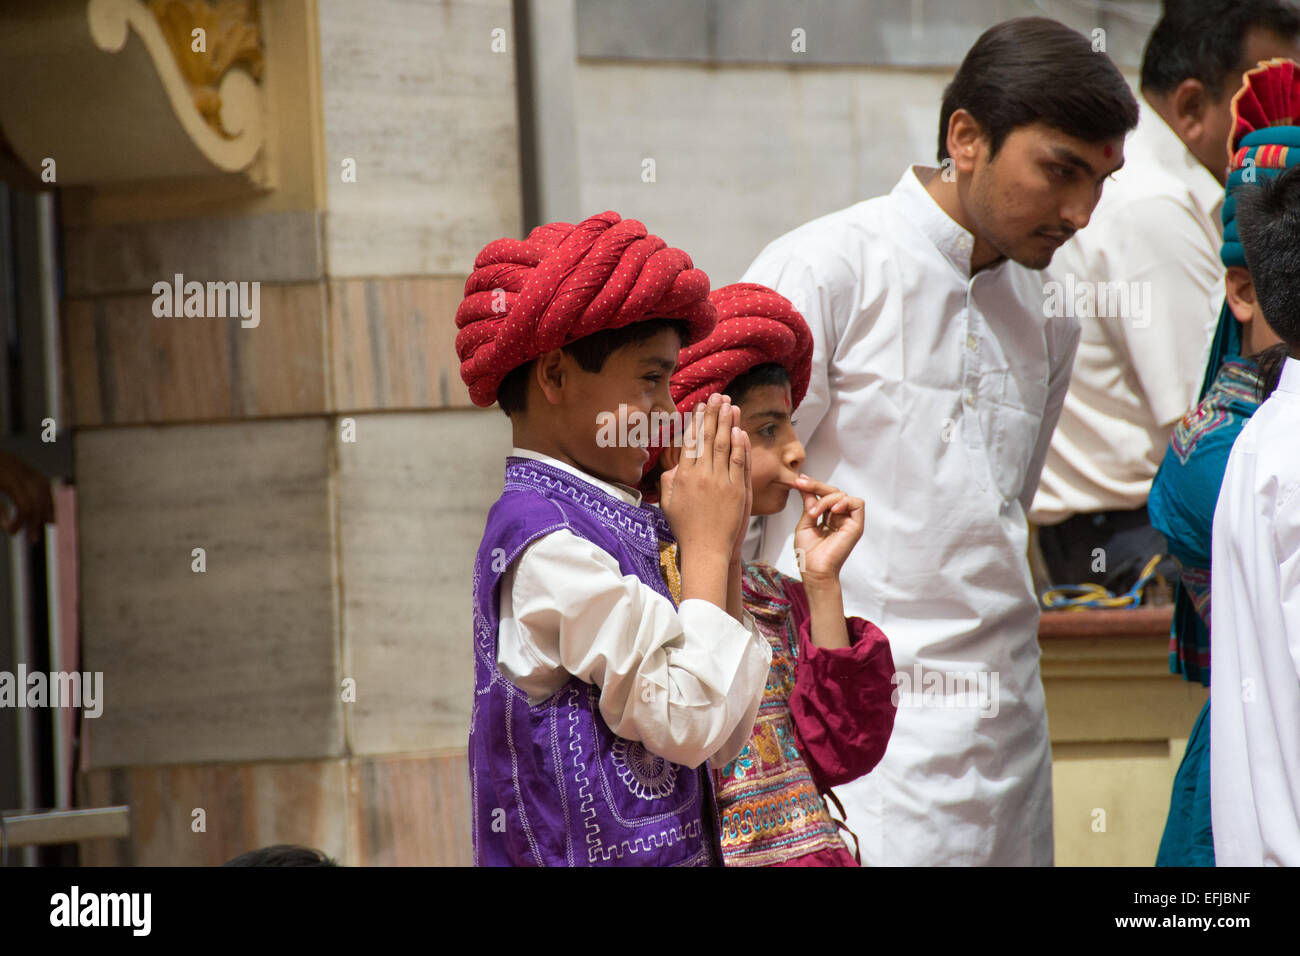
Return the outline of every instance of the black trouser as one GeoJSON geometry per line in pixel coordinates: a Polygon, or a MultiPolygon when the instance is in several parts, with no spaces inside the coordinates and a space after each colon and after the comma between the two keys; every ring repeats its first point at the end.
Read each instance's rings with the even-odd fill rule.
{"type": "MultiPolygon", "coordinates": [[[[1147,507],[1132,510],[1101,512],[1076,515],[1059,524],[1038,527],[1040,546],[1053,586],[1098,583],[1115,594],[1127,592],[1136,582],[1144,566],[1156,554],[1168,554],[1165,539],[1150,523],[1147,507]]],[[[1156,569],[1172,584],[1177,568],[1171,557],[1166,557],[1156,569]]]]}

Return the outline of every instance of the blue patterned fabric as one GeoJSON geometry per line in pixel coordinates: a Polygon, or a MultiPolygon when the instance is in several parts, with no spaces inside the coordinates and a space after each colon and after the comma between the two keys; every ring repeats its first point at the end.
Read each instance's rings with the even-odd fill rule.
{"type": "Polygon", "coordinates": [[[1235,438],[1258,407],[1259,374],[1255,361],[1238,357],[1225,360],[1200,403],[1175,426],[1169,446],[1149,496],[1148,510],[1154,527],[1164,535],[1170,552],[1179,563],[1180,571],[1170,649],[1170,671],[1208,686],[1210,681],[1209,576],[1212,520],[1223,475],[1235,438]]]}

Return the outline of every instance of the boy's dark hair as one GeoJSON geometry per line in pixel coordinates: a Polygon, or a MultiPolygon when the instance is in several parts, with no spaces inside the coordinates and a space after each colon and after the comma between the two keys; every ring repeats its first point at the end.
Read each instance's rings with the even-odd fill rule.
{"type": "Polygon", "coordinates": [[[1259,380],[1257,387],[1257,400],[1261,402],[1268,398],[1277,388],[1285,362],[1289,352],[1289,347],[1284,343],[1279,343],[1266,348],[1254,356],[1259,380]]]}
{"type": "Polygon", "coordinates": [[[1240,83],[1240,72],[1254,65],[1244,63],[1247,35],[1251,30],[1261,29],[1291,40],[1300,34],[1300,13],[1293,4],[1278,0],[1167,0],[1162,16],[1148,39],[1141,68],[1140,85],[1143,92],[1169,94],[1188,78],[1199,80],[1217,101],[1234,92],[1240,83]]]}
{"type": "Polygon", "coordinates": [[[1025,17],[1003,21],[983,33],[972,46],[943,95],[939,128],[939,161],[949,158],[946,140],[951,116],[958,108],[968,111],[989,137],[991,160],[1012,130],[1038,121],[1091,144],[1122,136],[1137,125],[1138,105],[1120,71],[1105,53],[1095,52],[1089,39],[1058,22],[1044,17],[1025,17]]]}
{"type": "Polygon", "coordinates": [[[319,850],[295,845],[274,845],[246,852],[221,865],[227,867],[336,867],[338,863],[319,850]]]}
{"type": "Polygon", "coordinates": [[[1261,310],[1266,322],[1294,354],[1300,353],[1300,167],[1293,167],[1276,177],[1261,177],[1257,185],[1240,189],[1236,194],[1238,231],[1261,310]]]}
{"type": "MultiPolygon", "coordinates": [[[[685,342],[688,327],[686,321],[654,317],[614,329],[607,329],[579,339],[561,348],[570,354],[583,370],[592,373],[601,372],[608,357],[621,348],[646,341],[666,329],[675,330],[681,343],[685,342]]],[[[508,373],[498,389],[497,402],[506,416],[525,411],[528,380],[536,360],[532,360],[508,373]]]]}
{"type": "Polygon", "coordinates": [[[733,404],[743,406],[745,396],[753,389],[766,386],[787,386],[791,384],[789,375],[785,367],[777,363],[765,363],[756,366],[738,376],[729,383],[724,391],[731,399],[733,404]]]}

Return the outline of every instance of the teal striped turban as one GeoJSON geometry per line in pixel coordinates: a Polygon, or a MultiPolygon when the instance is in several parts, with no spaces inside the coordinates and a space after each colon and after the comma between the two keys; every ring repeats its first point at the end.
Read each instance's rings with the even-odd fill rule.
{"type": "MultiPolygon", "coordinates": [[[[1224,230],[1220,257],[1225,266],[1247,267],[1236,224],[1237,194],[1264,179],[1278,176],[1287,169],[1300,164],[1300,66],[1288,59],[1272,59],[1245,73],[1243,85],[1232,99],[1233,131],[1230,143],[1231,159],[1222,214],[1224,230]]],[[[1241,355],[1242,329],[1225,301],[1211,350],[1200,395],[1204,398],[1225,360],[1241,355]]]]}

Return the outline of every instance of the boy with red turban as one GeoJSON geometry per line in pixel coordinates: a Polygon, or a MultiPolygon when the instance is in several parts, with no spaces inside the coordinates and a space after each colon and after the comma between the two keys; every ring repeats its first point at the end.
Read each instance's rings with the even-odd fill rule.
{"type": "MultiPolygon", "coordinates": [[[[718,310],[718,324],[708,337],[682,350],[670,388],[681,414],[722,392],[738,405],[751,448],[752,513],[756,516],[781,512],[792,490],[801,494],[805,510],[794,535],[802,582],[761,563],[743,564],[743,604],[773,648],[772,663],[761,705],[747,744],[734,760],[714,772],[726,866],[856,866],[821,795],[830,787],[853,780],[871,770],[883,756],[894,722],[893,661],[887,639],[871,622],[846,616],[838,573],[863,531],[864,501],[800,473],[805,455],[790,418],[808,389],[813,342],[810,330],[789,300],[763,285],[744,283],[720,288],[709,297],[718,310]]],[[[670,469],[690,460],[674,447],[665,448],[660,463],[670,469]]]]}
{"type": "Polygon", "coordinates": [[[753,724],[771,657],[768,644],[739,605],[739,550],[746,520],[748,447],[729,404],[715,399],[699,417],[699,454],[684,462],[662,511],[643,506],[636,485],[649,454],[643,444],[603,443],[601,421],[673,411],[668,383],[681,345],[701,340],[715,324],[706,275],[639,223],[608,212],[580,223],[538,226],[525,240],[498,239],[480,252],[456,317],[462,376],[476,405],[498,402],[511,419],[515,446],[506,464],[504,492],[489,513],[474,570],[475,688],[469,739],[474,859],[480,865],[721,865],[716,812],[706,759],[722,765],[739,752],[753,724]],[[676,541],[682,563],[661,566],[661,553],[676,541]]]}

